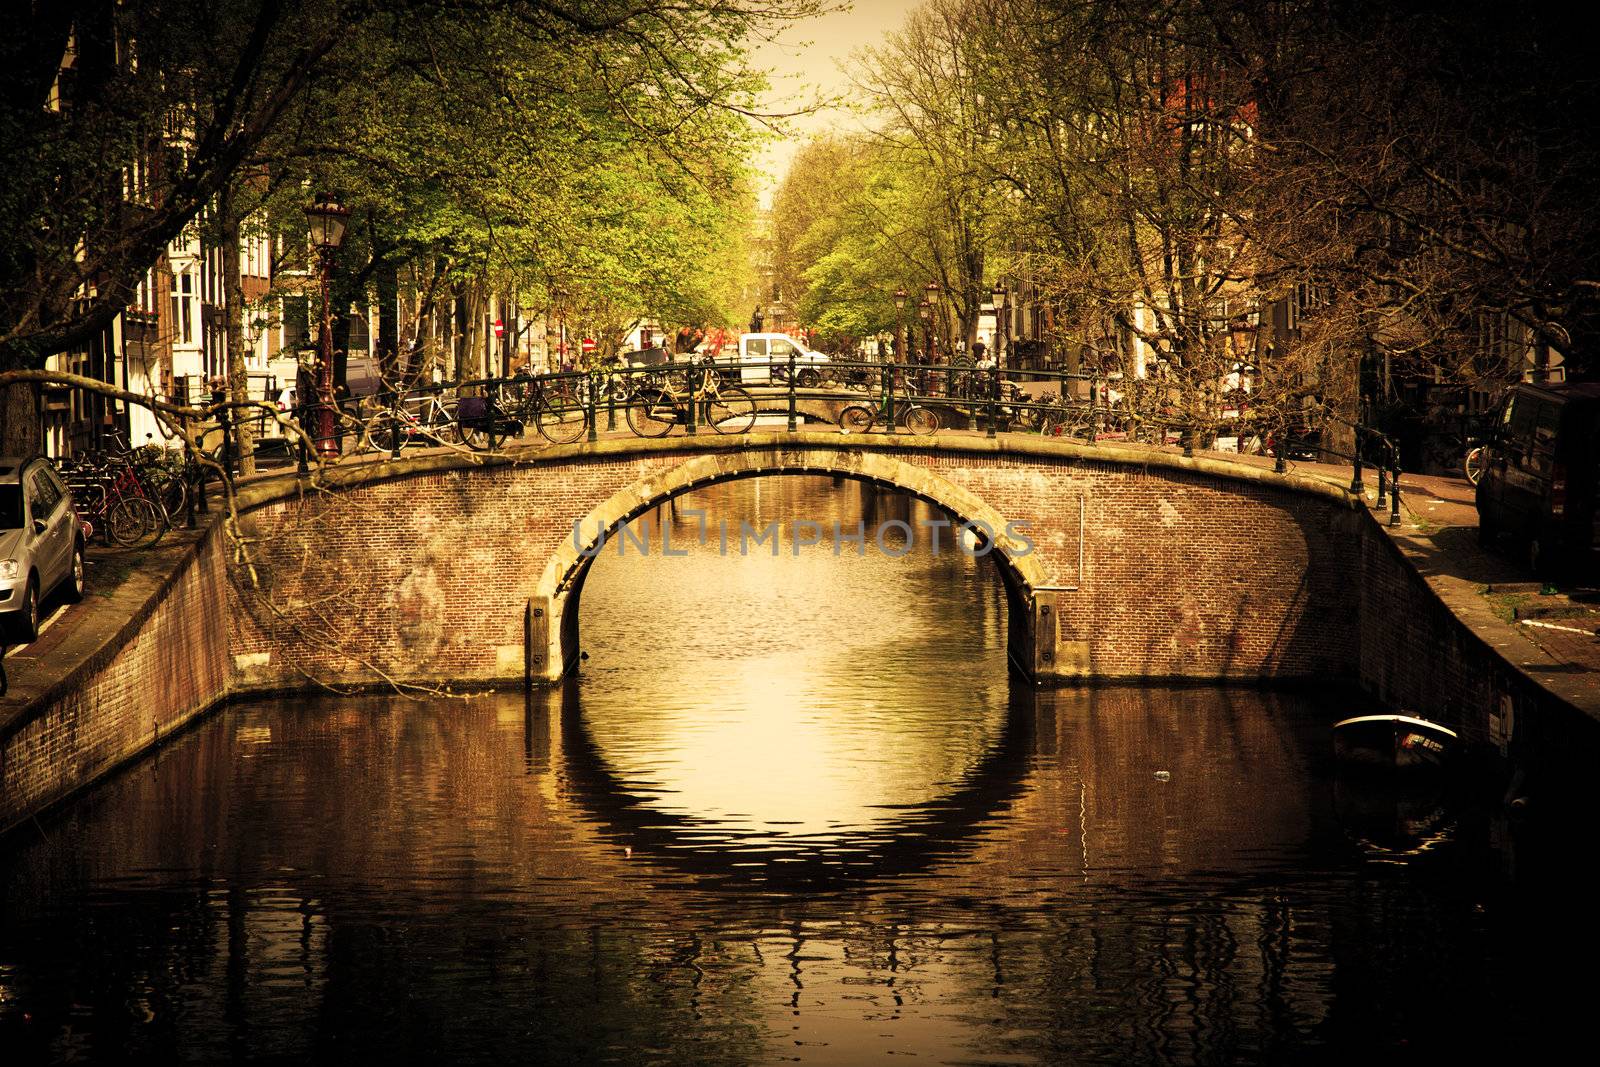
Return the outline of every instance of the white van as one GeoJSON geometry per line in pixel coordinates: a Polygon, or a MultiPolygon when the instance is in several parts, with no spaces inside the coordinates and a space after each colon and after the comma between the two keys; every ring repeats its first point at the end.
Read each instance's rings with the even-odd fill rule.
{"type": "Polygon", "coordinates": [[[788,363],[792,355],[796,364],[798,384],[803,387],[811,388],[821,381],[823,370],[819,365],[829,362],[827,355],[807,348],[799,341],[783,333],[747,333],[739,338],[739,361],[747,366],[741,367],[741,379],[745,384],[758,383],[786,383],[788,363]]]}

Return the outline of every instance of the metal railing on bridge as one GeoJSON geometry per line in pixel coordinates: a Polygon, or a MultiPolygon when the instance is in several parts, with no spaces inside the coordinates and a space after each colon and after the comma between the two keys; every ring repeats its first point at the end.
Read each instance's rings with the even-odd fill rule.
{"type": "Polygon", "coordinates": [[[325,458],[381,451],[397,457],[408,447],[452,447],[492,453],[512,439],[535,435],[557,445],[626,432],[643,437],[742,433],[777,422],[789,433],[819,419],[847,434],[880,431],[931,434],[944,430],[1038,435],[1090,445],[1115,441],[1181,448],[1190,457],[1221,429],[1232,429],[1237,451],[1271,455],[1280,474],[1290,459],[1339,459],[1352,465],[1351,491],[1364,492],[1364,468],[1378,470],[1378,507],[1390,506],[1390,525],[1399,525],[1399,453],[1392,439],[1373,429],[1321,412],[1261,410],[1232,419],[1231,426],[1185,413],[1179,391],[1159,382],[1135,383],[1127,395],[1113,396],[1107,378],[1097,373],[846,360],[798,361],[703,360],[496,378],[400,388],[331,406],[304,404],[294,412],[301,471],[307,470],[312,451],[325,458]],[[1348,451],[1332,446],[1325,429],[1342,425],[1354,446],[1348,451]]]}

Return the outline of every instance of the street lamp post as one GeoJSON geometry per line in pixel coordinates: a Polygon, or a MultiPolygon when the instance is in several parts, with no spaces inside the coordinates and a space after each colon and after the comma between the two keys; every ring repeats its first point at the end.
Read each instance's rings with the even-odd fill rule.
{"type": "Polygon", "coordinates": [[[1006,313],[1008,291],[1003,282],[997,281],[992,290],[992,304],[996,321],[994,340],[995,350],[994,355],[997,368],[1003,364],[1003,358],[1008,350],[1009,317],[1006,313]]]}
{"type": "Polygon", "coordinates": [[[929,307],[929,343],[928,362],[932,363],[936,361],[938,353],[938,311],[940,291],[940,285],[936,282],[930,282],[925,286],[926,300],[929,307]]]}
{"type": "Polygon", "coordinates": [[[894,355],[897,362],[905,362],[905,329],[904,312],[908,294],[904,288],[897,288],[894,295],[897,318],[897,329],[894,355]]]}
{"type": "Polygon", "coordinates": [[[932,318],[932,306],[929,300],[925,299],[919,303],[919,317],[922,322],[922,328],[924,336],[924,353],[921,361],[923,365],[919,369],[917,374],[918,392],[926,396],[928,385],[927,377],[928,375],[927,364],[931,363],[933,358],[932,318]]]}
{"type": "Polygon", "coordinates": [[[329,194],[318,194],[316,201],[305,209],[309,224],[311,241],[318,250],[322,314],[319,343],[319,362],[317,378],[318,407],[316,432],[319,452],[324,456],[333,456],[339,453],[339,443],[335,435],[333,368],[333,355],[331,331],[330,282],[333,256],[342,242],[350,213],[329,194]]]}

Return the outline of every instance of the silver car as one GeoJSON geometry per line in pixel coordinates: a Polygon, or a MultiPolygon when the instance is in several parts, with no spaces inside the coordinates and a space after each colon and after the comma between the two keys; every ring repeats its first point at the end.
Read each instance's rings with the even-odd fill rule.
{"type": "Polygon", "coordinates": [[[84,545],[82,530],[68,488],[47,458],[35,456],[23,458],[0,457],[0,627],[8,640],[30,642],[37,636],[41,600],[60,587],[68,600],[80,600],[85,590],[84,545]]]}

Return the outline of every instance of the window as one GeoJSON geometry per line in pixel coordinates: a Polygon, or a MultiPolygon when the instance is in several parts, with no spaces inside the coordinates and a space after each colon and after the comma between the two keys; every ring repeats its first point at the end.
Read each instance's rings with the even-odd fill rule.
{"type": "Polygon", "coordinates": [[[370,336],[367,322],[363,317],[357,314],[351,314],[346,317],[348,329],[347,351],[352,355],[365,355],[369,352],[370,344],[370,336]]]}
{"type": "Polygon", "coordinates": [[[1536,447],[1546,450],[1553,450],[1560,420],[1561,405],[1547,401],[1540,404],[1535,422],[1534,435],[1536,447]]]}
{"type": "Polygon", "coordinates": [[[55,470],[44,466],[41,470],[45,479],[53,489],[58,499],[67,496],[69,492],[65,484],[55,470]]]}
{"type": "Polygon", "coordinates": [[[53,510],[55,498],[44,483],[37,470],[29,473],[27,480],[27,492],[30,517],[35,520],[47,519],[53,510]]]}
{"type": "Polygon", "coordinates": [[[746,342],[746,351],[748,355],[765,358],[767,356],[768,346],[767,338],[755,338],[746,342]]]}
{"type": "Polygon", "coordinates": [[[797,353],[795,346],[786,340],[778,339],[773,339],[770,344],[770,353],[773,358],[783,359],[787,359],[791,353],[797,353]]]}
{"type": "Polygon", "coordinates": [[[282,320],[283,335],[282,350],[292,353],[305,346],[309,337],[308,300],[305,296],[283,296],[282,301],[282,320]]]}

